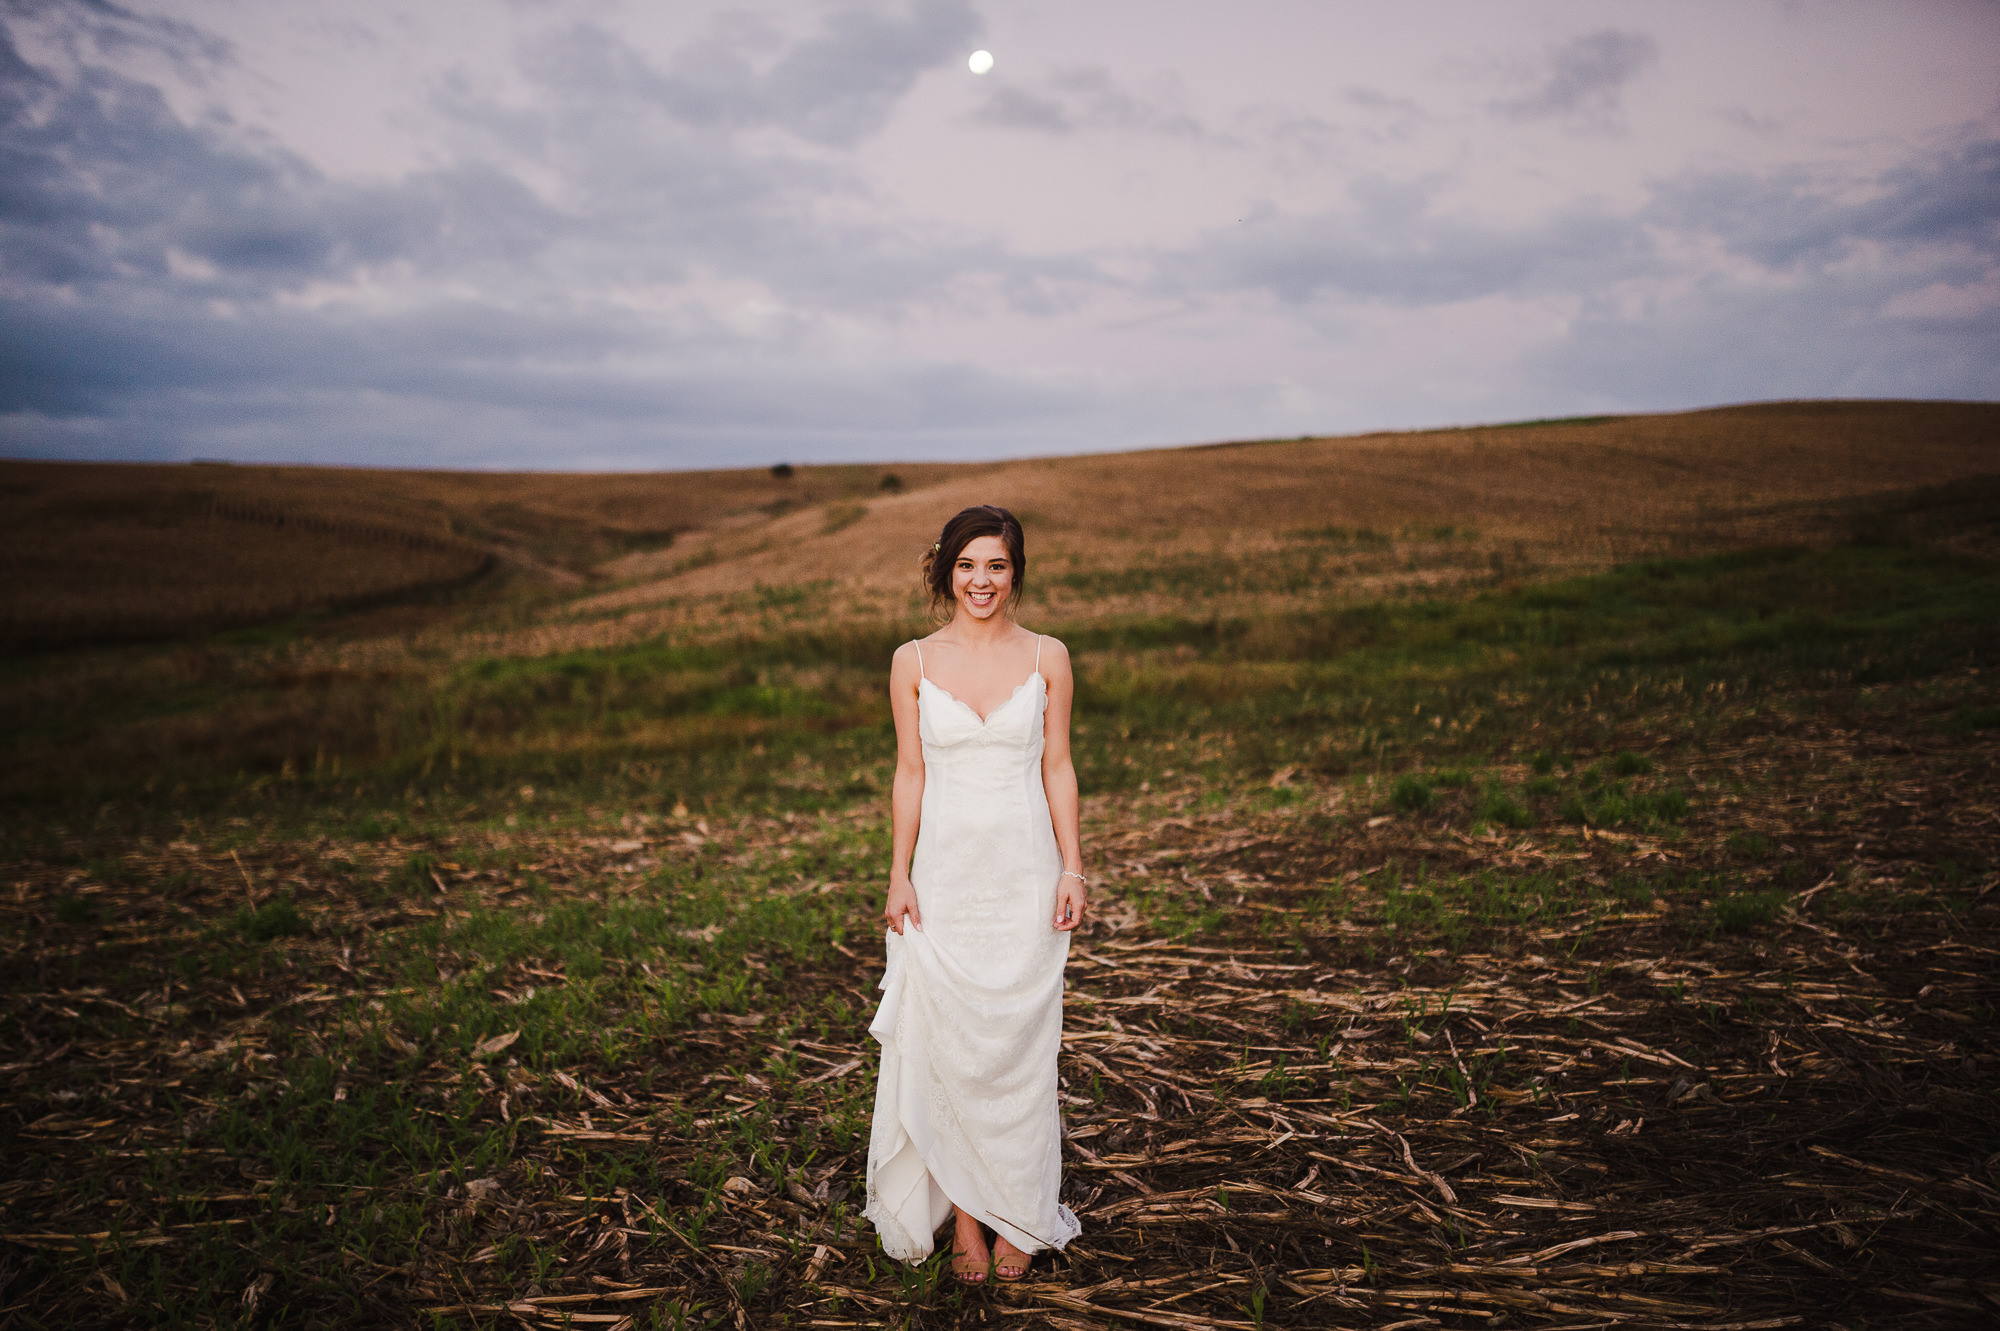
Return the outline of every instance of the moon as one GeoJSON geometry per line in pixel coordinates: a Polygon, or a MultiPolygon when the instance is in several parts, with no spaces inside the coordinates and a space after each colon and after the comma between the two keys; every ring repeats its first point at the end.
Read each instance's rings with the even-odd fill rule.
{"type": "Polygon", "coordinates": [[[971,54],[967,63],[971,72],[977,75],[983,75],[993,68],[995,62],[992,54],[985,50],[978,50],[971,54]]]}

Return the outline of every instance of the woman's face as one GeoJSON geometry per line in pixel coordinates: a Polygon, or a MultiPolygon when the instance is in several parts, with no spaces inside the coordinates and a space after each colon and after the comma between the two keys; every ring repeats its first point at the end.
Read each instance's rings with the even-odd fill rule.
{"type": "Polygon", "coordinates": [[[959,613],[981,621],[1002,612],[1013,587],[1014,569],[1005,544],[998,536],[980,536],[968,543],[956,558],[952,571],[952,591],[959,613]]]}

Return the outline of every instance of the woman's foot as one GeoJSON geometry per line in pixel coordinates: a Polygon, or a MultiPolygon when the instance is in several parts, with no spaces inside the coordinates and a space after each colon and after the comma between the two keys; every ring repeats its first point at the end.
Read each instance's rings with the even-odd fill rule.
{"type": "Polygon", "coordinates": [[[953,1276],[963,1284],[980,1284],[986,1281],[992,1268],[992,1255],[988,1248],[983,1231],[976,1221],[962,1212],[955,1212],[951,1267],[953,1276]]]}
{"type": "Polygon", "coordinates": [[[1004,1238],[996,1238],[993,1253],[994,1272],[1001,1281],[1014,1282],[1023,1279],[1028,1272],[1032,1259],[1031,1255],[1020,1250],[1004,1238]]]}
{"type": "Polygon", "coordinates": [[[955,1246],[952,1251],[951,1270],[955,1279],[964,1284],[979,1284],[986,1282],[991,1264],[991,1254],[985,1252],[973,1253],[955,1246]]]}

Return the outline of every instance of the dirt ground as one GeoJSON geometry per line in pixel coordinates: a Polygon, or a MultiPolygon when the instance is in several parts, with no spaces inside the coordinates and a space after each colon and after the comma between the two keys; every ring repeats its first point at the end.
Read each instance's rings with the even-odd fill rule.
{"type": "MultiPolygon", "coordinates": [[[[422,1194],[429,1238],[401,1258],[322,1255],[383,1324],[806,1327],[1843,1327],[1989,1326],[2000,1309],[2000,1051],[1994,1046],[2000,874],[1964,879],[1952,866],[2000,863],[2000,810],[1991,781],[2000,735],[1947,736],[1892,708],[1840,720],[1743,715],[1727,743],[1684,758],[1687,779],[1736,782],[1742,794],[1700,809],[1677,839],[1504,830],[1470,837],[1449,816],[1376,813],[1333,784],[1276,811],[1144,812],[1128,797],[1091,802],[1089,860],[1107,879],[1071,962],[1065,1042],[1066,1192],[1084,1235],[1017,1285],[955,1288],[936,1263],[916,1273],[885,1262],[858,1215],[865,1137],[833,1149],[814,1126],[866,1107],[874,1062],[859,1016],[835,1038],[771,1037],[796,1012],[835,999],[865,1015],[879,969],[866,892],[856,895],[855,941],[786,976],[783,1003],[694,1026],[662,1082],[634,1064],[617,1073],[454,1072],[477,1124],[516,1132],[512,1167],[422,1194]],[[1461,905],[1449,944],[1412,919],[1424,883],[1478,882],[1595,884],[1602,892],[1524,928],[1461,905]],[[560,1279],[496,1297],[494,1245],[526,1232],[559,1257],[560,1279]],[[742,1164],[717,1190],[701,1181],[722,1162],[807,1143],[783,1186],[742,1164]],[[578,1182],[604,1156],[644,1160],[661,1184],[594,1190],[578,1182]],[[720,1200],[695,1242],[674,1221],[706,1193],[720,1200]],[[1160,928],[1163,899],[1199,927],[1160,928]]],[[[186,1242],[193,1224],[157,1229],[110,1190],[68,1189],[37,1231],[0,1235],[10,1283],[2,1325],[118,1326],[143,1296],[108,1277],[65,1289],[23,1284],[44,1255],[120,1227],[138,1245],[186,1242]]],[[[393,993],[392,981],[304,940],[263,983],[216,993],[40,992],[9,1017],[31,1036],[92,1003],[206,1006],[224,1037],[236,1022],[303,1021],[323,1003],[393,993]]],[[[173,1145],[148,1091],[77,1114],[39,1112],[17,1138],[57,1165],[49,1177],[7,1183],[14,1205],[173,1145]]],[[[79,1059],[120,1085],[151,1088],[190,1076],[189,1048],[138,1038],[90,1047],[46,1044],[3,1068],[15,1107],[79,1059]]],[[[597,837],[521,847],[556,882],[601,886],[631,844],[597,837]]],[[[56,870],[13,864],[17,910],[59,889],[56,870]]],[[[224,1231],[264,1186],[247,1179],[208,1198],[224,1231]]],[[[247,1323],[284,1305],[275,1275],[242,1291],[247,1323]]],[[[255,855],[217,862],[218,891],[269,866],[255,855]]],[[[70,945],[58,930],[13,955],[15,967],[70,945]]],[[[529,967],[500,991],[567,983],[562,973],[529,967]]]]}

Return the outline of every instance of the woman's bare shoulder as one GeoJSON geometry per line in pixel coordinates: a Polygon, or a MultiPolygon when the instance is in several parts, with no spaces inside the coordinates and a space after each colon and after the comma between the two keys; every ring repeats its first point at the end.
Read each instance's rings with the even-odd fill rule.
{"type": "Polygon", "coordinates": [[[1041,635],[1038,650],[1044,667],[1054,666],[1066,672],[1070,667],[1070,655],[1067,647],[1060,639],[1052,635],[1041,635]]]}

